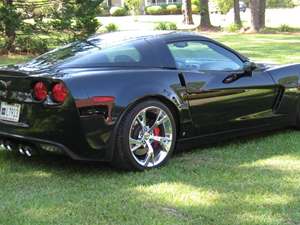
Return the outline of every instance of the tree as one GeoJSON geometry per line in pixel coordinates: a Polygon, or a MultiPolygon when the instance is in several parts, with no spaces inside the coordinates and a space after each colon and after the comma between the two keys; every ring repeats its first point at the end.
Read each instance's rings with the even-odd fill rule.
{"type": "Polygon", "coordinates": [[[240,11],[239,0],[234,0],[234,23],[239,26],[241,27],[242,25],[240,14],[240,11]]]}
{"type": "Polygon", "coordinates": [[[251,16],[251,30],[255,32],[259,32],[261,29],[265,27],[265,14],[266,4],[266,0],[250,0],[251,16]]]}
{"type": "Polygon", "coordinates": [[[183,3],[183,11],[184,19],[184,23],[189,25],[194,24],[193,20],[192,15],[191,0],[184,0],[183,3]]]}
{"type": "Polygon", "coordinates": [[[230,10],[231,9],[232,9],[234,5],[233,2],[235,0],[214,0],[212,1],[216,4],[214,4],[218,11],[219,11],[223,14],[227,14],[230,10]]]}
{"type": "Polygon", "coordinates": [[[17,51],[15,50],[29,52],[33,48],[38,51],[43,51],[47,48],[46,40],[42,39],[39,34],[48,34],[59,31],[69,35],[72,40],[84,38],[92,34],[97,30],[99,23],[96,18],[98,6],[103,0],[31,0],[0,0],[0,34],[5,38],[5,43],[1,53],[7,53],[17,51]],[[46,48],[41,48],[42,44],[46,48]],[[30,22],[27,21],[31,18],[30,22]]]}
{"type": "Polygon", "coordinates": [[[111,8],[112,6],[112,0],[107,0],[107,4],[108,8],[111,8]]]}
{"type": "Polygon", "coordinates": [[[200,16],[201,16],[199,29],[204,30],[206,30],[212,28],[211,22],[210,20],[210,16],[209,9],[208,0],[200,0],[200,16]]]}
{"type": "Polygon", "coordinates": [[[1,5],[0,6],[0,29],[4,34],[5,38],[5,42],[4,47],[2,51],[4,51],[4,53],[8,53],[9,52],[14,51],[15,47],[14,44],[16,37],[16,30],[20,27],[22,22],[21,18],[20,13],[18,13],[16,8],[13,3],[13,0],[3,0],[1,5]]]}
{"type": "Polygon", "coordinates": [[[60,31],[64,31],[71,35],[72,39],[82,39],[96,32],[100,24],[96,18],[98,11],[98,5],[104,0],[56,0],[54,7],[52,7],[51,13],[52,25],[56,30],[60,31]]]}

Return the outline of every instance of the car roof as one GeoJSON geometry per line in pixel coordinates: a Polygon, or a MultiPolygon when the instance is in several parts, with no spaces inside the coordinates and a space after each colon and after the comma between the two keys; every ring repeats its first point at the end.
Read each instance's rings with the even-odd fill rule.
{"type": "Polygon", "coordinates": [[[121,31],[113,32],[102,34],[97,34],[87,39],[89,42],[100,47],[104,46],[118,43],[122,43],[139,40],[146,40],[153,41],[157,43],[157,40],[161,40],[167,42],[189,39],[208,41],[212,42],[234,53],[243,61],[248,61],[248,58],[244,56],[238,52],[212,39],[198,34],[194,32],[170,31],[144,31],[121,31]]]}
{"type": "Polygon", "coordinates": [[[108,33],[95,35],[89,38],[88,41],[90,41],[94,43],[106,42],[123,42],[142,39],[171,39],[182,38],[195,37],[205,39],[210,39],[208,38],[200,35],[196,33],[190,32],[167,31],[116,31],[118,32],[114,32],[108,33]]]}

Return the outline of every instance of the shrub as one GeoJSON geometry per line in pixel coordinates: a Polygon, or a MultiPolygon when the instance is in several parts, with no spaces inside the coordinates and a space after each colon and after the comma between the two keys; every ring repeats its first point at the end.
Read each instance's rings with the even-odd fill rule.
{"type": "Polygon", "coordinates": [[[177,7],[180,11],[181,14],[182,4],[183,3],[175,3],[172,5],[176,5],[177,7]]]}
{"type": "Polygon", "coordinates": [[[200,9],[200,0],[191,0],[191,4],[194,5],[198,6],[200,9]]]}
{"type": "Polygon", "coordinates": [[[266,4],[267,6],[267,8],[283,8],[294,7],[295,5],[293,1],[294,0],[267,0],[266,4]]]}
{"type": "Polygon", "coordinates": [[[192,12],[193,14],[197,14],[201,11],[200,10],[199,6],[198,6],[194,4],[192,4],[191,9],[192,7],[192,12]]]}
{"type": "Polygon", "coordinates": [[[212,3],[210,7],[212,10],[213,11],[218,11],[222,13],[222,14],[226,14],[231,10],[229,9],[233,8],[233,1],[225,0],[215,0],[213,1],[212,2],[212,3]]]}
{"type": "Polygon", "coordinates": [[[224,29],[228,32],[237,32],[243,27],[237,24],[233,23],[234,24],[231,24],[224,29]]]}
{"type": "Polygon", "coordinates": [[[281,24],[279,28],[279,32],[292,32],[293,30],[294,29],[289,26],[290,25],[285,24],[281,24]]]}
{"type": "Polygon", "coordinates": [[[175,23],[171,22],[159,22],[155,28],[157,30],[177,30],[177,27],[175,23]]]}
{"type": "Polygon", "coordinates": [[[48,47],[49,43],[47,39],[43,39],[38,37],[36,37],[29,35],[23,35],[21,36],[17,36],[15,43],[16,43],[16,50],[21,52],[24,53],[41,54],[47,51],[48,51],[48,47]]]}
{"type": "Polygon", "coordinates": [[[169,5],[167,5],[166,8],[166,12],[169,14],[180,14],[181,12],[181,8],[178,8],[178,6],[173,4],[169,5]]]}
{"type": "Polygon", "coordinates": [[[125,4],[126,6],[130,11],[132,15],[138,15],[140,12],[141,4],[142,4],[141,0],[125,0],[125,4]]]}
{"type": "Polygon", "coordinates": [[[99,16],[109,16],[110,14],[109,9],[106,3],[103,4],[102,2],[97,8],[98,13],[99,11],[99,16]]]}
{"type": "Polygon", "coordinates": [[[99,16],[110,16],[110,14],[109,10],[108,10],[104,8],[99,8],[100,14],[99,12],[99,16]]]}
{"type": "Polygon", "coordinates": [[[119,30],[117,25],[113,23],[110,23],[106,25],[105,28],[106,32],[113,32],[119,30]]]}
{"type": "Polygon", "coordinates": [[[150,6],[146,8],[146,13],[150,15],[161,15],[165,12],[164,11],[163,7],[159,6],[150,6]]]}
{"type": "Polygon", "coordinates": [[[113,16],[125,16],[127,13],[126,9],[123,7],[112,7],[110,10],[110,15],[113,16]]]}

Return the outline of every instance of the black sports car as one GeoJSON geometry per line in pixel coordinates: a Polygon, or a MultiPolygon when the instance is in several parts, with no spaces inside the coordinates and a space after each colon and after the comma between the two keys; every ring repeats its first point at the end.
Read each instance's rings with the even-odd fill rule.
{"type": "Polygon", "coordinates": [[[168,161],[176,145],[188,143],[206,142],[270,129],[293,126],[299,126],[299,90],[300,64],[279,66],[251,63],[247,58],[233,50],[211,39],[192,33],[170,32],[116,32],[92,37],[84,41],[76,42],[49,52],[27,63],[14,66],[2,67],[0,71],[0,137],[2,147],[7,150],[14,150],[24,155],[30,156],[38,151],[62,152],[77,160],[112,161],[117,166],[128,169],[139,170],[161,166],[168,161]]]}

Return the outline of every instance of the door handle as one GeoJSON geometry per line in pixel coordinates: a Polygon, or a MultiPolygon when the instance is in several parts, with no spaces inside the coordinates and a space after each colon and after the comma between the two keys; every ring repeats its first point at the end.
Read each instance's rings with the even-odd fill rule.
{"type": "Polygon", "coordinates": [[[223,81],[223,83],[231,83],[247,75],[244,73],[234,73],[236,74],[232,74],[226,77],[223,81]]]}
{"type": "Polygon", "coordinates": [[[238,74],[234,74],[227,76],[223,81],[223,83],[230,83],[236,81],[238,78],[239,80],[239,78],[238,74]]]}

